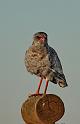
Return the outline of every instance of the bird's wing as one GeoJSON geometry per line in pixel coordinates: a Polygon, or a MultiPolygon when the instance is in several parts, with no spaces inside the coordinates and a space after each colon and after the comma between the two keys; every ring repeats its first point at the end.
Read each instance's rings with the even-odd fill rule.
{"type": "Polygon", "coordinates": [[[59,58],[56,52],[53,48],[49,46],[49,59],[51,64],[51,68],[55,70],[53,71],[56,71],[60,73],[61,75],[63,72],[63,71],[61,63],[59,58]]]}
{"type": "Polygon", "coordinates": [[[49,46],[49,50],[48,48],[49,52],[49,59],[51,64],[51,68],[57,76],[58,78],[63,80],[66,81],[63,71],[61,63],[59,58],[56,52],[53,48],[49,46]]]}

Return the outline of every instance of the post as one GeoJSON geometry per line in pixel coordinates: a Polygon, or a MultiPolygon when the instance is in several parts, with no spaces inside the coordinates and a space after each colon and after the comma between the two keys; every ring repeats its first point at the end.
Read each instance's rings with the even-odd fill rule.
{"type": "Polygon", "coordinates": [[[27,123],[25,124],[55,124],[55,122],[62,118],[62,117],[64,114],[64,112],[65,110],[63,101],[60,99],[61,98],[53,94],[48,94],[44,95],[42,94],[40,95],[33,95],[29,96],[27,100],[22,104],[21,111],[22,116],[23,120],[27,123]]]}

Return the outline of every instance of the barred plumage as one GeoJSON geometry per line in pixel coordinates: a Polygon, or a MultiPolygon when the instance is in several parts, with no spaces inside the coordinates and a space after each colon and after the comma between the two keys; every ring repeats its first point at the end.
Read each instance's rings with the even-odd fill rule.
{"type": "Polygon", "coordinates": [[[47,36],[47,34],[43,32],[39,32],[35,34],[34,34],[33,38],[33,42],[29,49],[26,51],[25,58],[25,65],[28,71],[29,72],[36,75],[46,79],[49,81],[54,82],[52,83],[57,83],[62,87],[66,87],[67,85],[65,77],[63,71],[61,64],[61,63],[56,52],[53,48],[48,45],[47,36]]]}

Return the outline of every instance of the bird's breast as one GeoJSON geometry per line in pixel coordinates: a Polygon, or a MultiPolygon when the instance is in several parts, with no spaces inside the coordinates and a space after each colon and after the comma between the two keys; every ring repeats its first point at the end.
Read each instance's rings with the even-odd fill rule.
{"type": "Polygon", "coordinates": [[[38,51],[40,50],[36,51],[34,50],[36,49],[28,49],[28,50],[25,57],[25,64],[26,66],[28,71],[32,73],[40,76],[41,75],[46,75],[47,72],[50,65],[49,58],[47,53],[44,49],[44,51],[38,51]]]}

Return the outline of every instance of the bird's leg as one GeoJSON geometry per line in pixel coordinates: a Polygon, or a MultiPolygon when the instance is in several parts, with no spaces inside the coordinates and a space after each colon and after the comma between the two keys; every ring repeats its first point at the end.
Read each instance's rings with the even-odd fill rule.
{"type": "Polygon", "coordinates": [[[36,92],[36,94],[39,94],[40,89],[43,79],[44,78],[41,78],[39,83],[38,88],[36,92]]]}
{"type": "Polygon", "coordinates": [[[44,92],[45,95],[46,93],[49,81],[46,79],[46,84],[44,92]]]}

